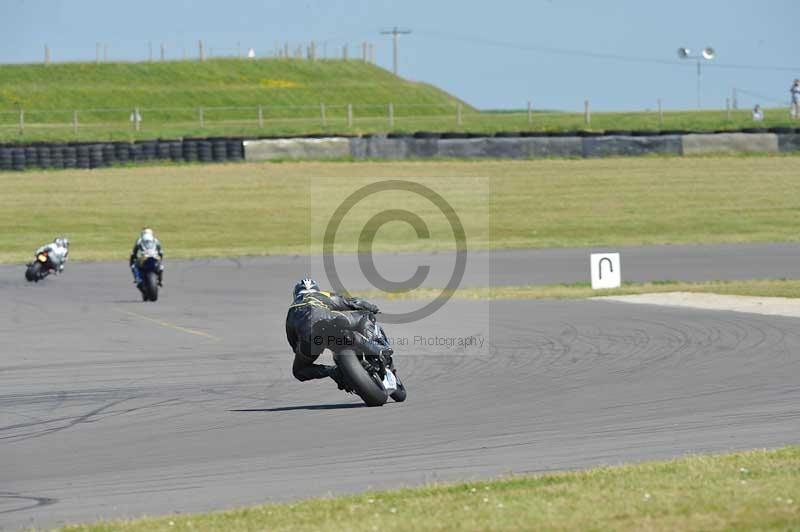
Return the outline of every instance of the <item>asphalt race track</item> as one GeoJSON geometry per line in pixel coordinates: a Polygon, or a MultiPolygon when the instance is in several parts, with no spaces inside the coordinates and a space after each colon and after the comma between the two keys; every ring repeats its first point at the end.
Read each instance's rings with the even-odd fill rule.
{"type": "MultiPolygon", "coordinates": [[[[153,305],[140,302],[124,263],[70,264],[65,275],[34,285],[25,284],[21,265],[0,268],[0,528],[43,527],[108,518],[212,510],[263,502],[415,484],[673,457],[686,453],[780,446],[800,442],[800,319],[594,301],[486,302],[452,301],[425,322],[387,327],[390,336],[410,342],[398,348],[397,362],[409,390],[409,401],[369,410],[327,381],[300,384],[292,379],[283,323],[292,280],[305,272],[306,258],[168,262],[162,299],[153,305]],[[484,339],[484,345],[425,345],[414,336],[484,339]]],[[[509,252],[518,269],[493,259],[491,281],[501,285],[496,276],[524,278],[528,262],[509,252]]],[[[785,245],[782,263],[759,277],[792,277],[798,247],[785,245]]],[[[729,259],[734,245],[717,269],[709,259],[708,280],[744,266],[729,259]]],[[[383,302],[386,311],[407,310],[419,302],[383,302]]],[[[588,256],[573,271],[588,270],[588,256]]]]}

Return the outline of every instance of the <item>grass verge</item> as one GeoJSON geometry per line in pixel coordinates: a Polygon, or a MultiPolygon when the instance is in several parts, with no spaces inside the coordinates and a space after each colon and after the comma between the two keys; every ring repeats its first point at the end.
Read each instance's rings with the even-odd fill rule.
{"type": "MultiPolygon", "coordinates": [[[[759,280],[692,282],[664,281],[643,283],[625,282],[620,288],[614,289],[593,290],[589,283],[551,285],[503,286],[491,287],[466,287],[457,289],[451,293],[454,298],[474,300],[523,300],[546,299],[578,299],[607,296],[676,292],[711,293],[715,294],[766,297],[800,298],[800,279],[780,279],[778,280],[759,280]]],[[[419,288],[412,291],[403,293],[391,293],[372,291],[357,292],[358,296],[393,300],[416,299],[433,299],[442,293],[441,289],[419,288]]]]}
{"type": "MultiPolygon", "coordinates": [[[[491,134],[498,131],[659,130],[713,131],[754,127],[749,110],[665,111],[661,120],[655,109],[632,112],[595,112],[588,127],[581,112],[535,112],[529,117],[527,110],[480,112],[433,85],[400,79],[382,68],[361,61],[261,59],[257,60],[213,59],[203,62],[191,61],[4,65],[0,72],[0,141],[26,143],[37,141],[98,141],[211,136],[243,136],[432,131],[453,131],[491,134]],[[138,107],[142,118],[139,131],[134,130],[130,114],[138,107]],[[393,106],[393,121],[387,116],[390,102],[393,106]],[[355,105],[348,121],[348,106],[355,105]],[[459,122],[457,106],[463,106],[459,122]]],[[[797,127],[798,122],[790,119],[788,108],[765,109],[765,119],[759,127],[797,127]]]]}
{"type": "Polygon", "coordinates": [[[597,468],[584,471],[508,478],[493,481],[423,487],[337,498],[309,500],[291,504],[273,504],[209,514],[184,515],[68,527],[64,530],[108,531],[209,530],[241,531],[274,530],[509,530],[567,529],[576,530],[793,530],[800,521],[800,446],[774,450],[758,450],[718,456],[692,456],[670,461],[597,468]]]}
{"type": "MultiPolygon", "coordinates": [[[[470,249],[650,245],[677,243],[720,243],[790,241],[800,240],[800,187],[796,186],[800,160],[796,157],[707,157],[699,158],[637,158],[566,160],[355,163],[255,163],[14,173],[3,175],[0,203],[0,262],[24,262],[39,245],[62,233],[70,237],[72,260],[124,260],[142,225],[153,225],[164,244],[167,258],[309,253],[311,235],[311,207],[332,210],[350,189],[383,179],[402,178],[418,181],[444,193],[465,225],[470,249]]],[[[374,243],[377,251],[452,249],[453,239],[449,224],[429,201],[414,196],[386,199],[420,215],[430,227],[430,238],[422,239],[405,223],[387,224],[374,243]]],[[[357,209],[343,221],[341,242],[356,242],[369,214],[357,209]]],[[[338,247],[340,253],[356,248],[338,247]]],[[[316,230],[324,220],[315,219],[316,230]]]]}

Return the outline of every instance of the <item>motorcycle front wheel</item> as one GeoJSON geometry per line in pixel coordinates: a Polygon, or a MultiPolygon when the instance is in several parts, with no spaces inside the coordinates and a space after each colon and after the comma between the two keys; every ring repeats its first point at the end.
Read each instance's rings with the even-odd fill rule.
{"type": "Polygon", "coordinates": [[[400,379],[396,377],[397,383],[397,389],[389,396],[396,402],[403,402],[406,400],[407,396],[406,388],[400,379]]]}
{"type": "Polygon", "coordinates": [[[33,262],[35,263],[30,264],[26,270],[26,280],[30,282],[38,282],[41,277],[41,267],[42,269],[41,263],[37,262],[33,262]]]}
{"type": "Polygon", "coordinates": [[[158,300],[158,278],[156,272],[148,272],[145,276],[143,289],[147,300],[148,299],[154,302],[158,300]]]}

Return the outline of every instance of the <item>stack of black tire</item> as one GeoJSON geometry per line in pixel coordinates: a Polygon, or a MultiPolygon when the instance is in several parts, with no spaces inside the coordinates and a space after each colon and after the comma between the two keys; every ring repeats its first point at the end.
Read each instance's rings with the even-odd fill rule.
{"type": "Polygon", "coordinates": [[[30,168],[76,168],[89,169],[154,161],[199,162],[207,163],[214,162],[240,161],[244,159],[243,138],[224,138],[192,139],[188,138],[183,140],[154,140],[130,142],[84,143],[54,144],[42,143],[21,146],[13,145],[0,145],[0,171],[16,170],[20,171],[30,168]]]}

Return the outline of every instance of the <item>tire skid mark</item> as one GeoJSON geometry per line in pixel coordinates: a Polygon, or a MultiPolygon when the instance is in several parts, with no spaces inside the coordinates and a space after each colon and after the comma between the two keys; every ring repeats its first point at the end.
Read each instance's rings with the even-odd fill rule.
{"type": "Polygon", "coordinates": [[[52,505],[58,502],[58,499],[47,497],[24,495],[19,493],[0,491],[0,514],[8,514],[37,508],[52,505]],[[24,506],[8,509],[4,509],[2,502],[3,500],[10,501],[17,501],[24,506]]]}

